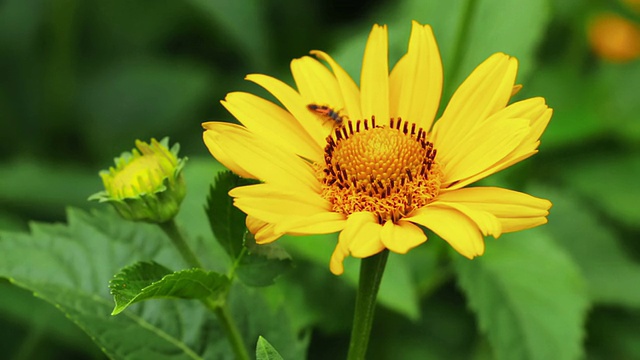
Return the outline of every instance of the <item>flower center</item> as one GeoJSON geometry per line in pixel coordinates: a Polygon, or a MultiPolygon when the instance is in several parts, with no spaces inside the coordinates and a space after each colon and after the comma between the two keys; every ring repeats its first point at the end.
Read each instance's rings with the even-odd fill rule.
{"type": "Polygon", "coordinates": [[[349,120],[345,125],[338,128],[327,139],[325,150],[325,164],[320,177],[323,184],[323,197],[333,203],[333,211],[349,215],[356,212],[368,211],[377,215],[378,222],[382,224],[389,220],[396,222],[416,209],[424,206],[433,200],[439,193],[442,175],[438,164],[435,160],[436,152],[432,144],[426,140],[427,132],[413,124],[397,119],[390,119],[389,124],[382,126],[374,124],[376,119],[372,117],[371,122],[367,120],[353,122],[349,120]]]}

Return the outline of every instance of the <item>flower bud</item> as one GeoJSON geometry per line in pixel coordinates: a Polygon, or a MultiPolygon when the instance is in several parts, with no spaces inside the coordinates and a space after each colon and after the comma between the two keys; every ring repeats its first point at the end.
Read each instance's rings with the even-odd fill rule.
{"type": "Polygon", "coordinates": [[[150,144],[136,139],[136,149],[124,153],[114,160],[116,166],[99,172],[106,189],[93,195],[88,199],[111,203],[122,217],[129,220],[161,223],[170,220],[178,213],[180,205],[186,193],[185,182],[181,172],[187,158],[178,159],[179,144],[175,144],[170,150],[168,146],[168,138],[164,138],[159,142],[152,138],[150,144]]]}

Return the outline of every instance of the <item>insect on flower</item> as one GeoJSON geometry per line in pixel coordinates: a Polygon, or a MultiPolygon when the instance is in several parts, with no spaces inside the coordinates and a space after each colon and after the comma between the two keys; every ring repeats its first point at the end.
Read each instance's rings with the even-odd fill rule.
{"type": "Polygon", "coordinates": [[[337,126],[342,126],[345,121],[348,120],[347,116],[341,115],[339,111],[336,111],[332,108],[326,105],[308,104],[307,107],[310,111],[322,116],[327,120],[333,120],[337,126]]]}

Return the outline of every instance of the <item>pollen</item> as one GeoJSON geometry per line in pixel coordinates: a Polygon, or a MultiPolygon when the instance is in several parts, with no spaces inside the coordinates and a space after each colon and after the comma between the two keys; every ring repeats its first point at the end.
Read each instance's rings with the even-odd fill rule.
{"type": "Polygon", "coordinates": [[[427,132],[413,124],[399,119],[390,119],[388,123],[383,125],[376,125],[376,119],[372,117],[371,122],[367,119],[354,122],[350,120],[343,126],[337,129],[328,137],[324,155],[325,163],[318,175],[323,184],[323,197],[332,203],[333,211],[348,215],[357,212],[365,211],[375,213],[380,224],[390,220],[395,222],[408,215],[414,210],[426,205],[437,197],[440,190],[442,175],[436,159],[436,150],[431,142],[427,141],[427,132]]]}

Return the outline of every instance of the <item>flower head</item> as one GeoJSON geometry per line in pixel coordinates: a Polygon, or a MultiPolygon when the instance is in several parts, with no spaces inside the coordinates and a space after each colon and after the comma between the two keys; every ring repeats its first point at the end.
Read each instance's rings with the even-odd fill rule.
{"type": "Polygon", "coordinates": [[[240,176],[262,180],[260,184],[235,188],[230,192],[236,206],[247,214],[247,226],[259,243],[270,243],[284,234],[313,234],[341,232],[331,259],[330,268],[335,275],[343,272],[343,259],[349,255],[360,258],[371,256],[386,248],[397,253],[405,253],[427,240],[419,225],[431,229],[469,259],[484,253],[484,236],[526,229],[545,223],[551,203],[523,193],[495,187],[465,187],[470,184],[512,165],[536,153],[540,137],[553,113],[542,98],[532,98],[508,105],[514,86],[517,69],[517,60],[502,53],[494,54],[474,70],[454,94],[440,119],[434,122],[442,91],[443,70],[439,53],[431,28],[414,22],[407,52],[389,72],[386,26],[373,26],[364,54],[360,88],[328,54],[312,50],[316,58],[326,62],[331,70],[314,58],[307,56],[292,61],[291,67],[297,90],[271,77],[253,74],[246,77],[272,93],[284,107],[247,93],[230,93],[222,103],[244,126],[215,122],[204,123],[204,141],[214,157],[240,176]]]}
{"type": "Polygon", "coordinates": [[[588,39],[595,54],[604,59],[612,62],[621,63],[634,60],[640,58],[640,25],[619,15],[612,13],[602,13],[593,18],[589,23],[588,32],[588,39]]]}
{"type": "Polygon", "coordinates": [[[168,146],[168,137],[159,142],[153,138],[149,144],[136,139],[136,149],[124,153],[114,161],[116,166],[99,172],[106,190],[93,195],[88,199],[112,203],[120,215],[129,220],[138,220],[161,223],[170,220],[175,216],[186,193],[184,180],[181,172],[186,159],[178,159],[179,144],[175,144],[170,150],[168,146]]]}

